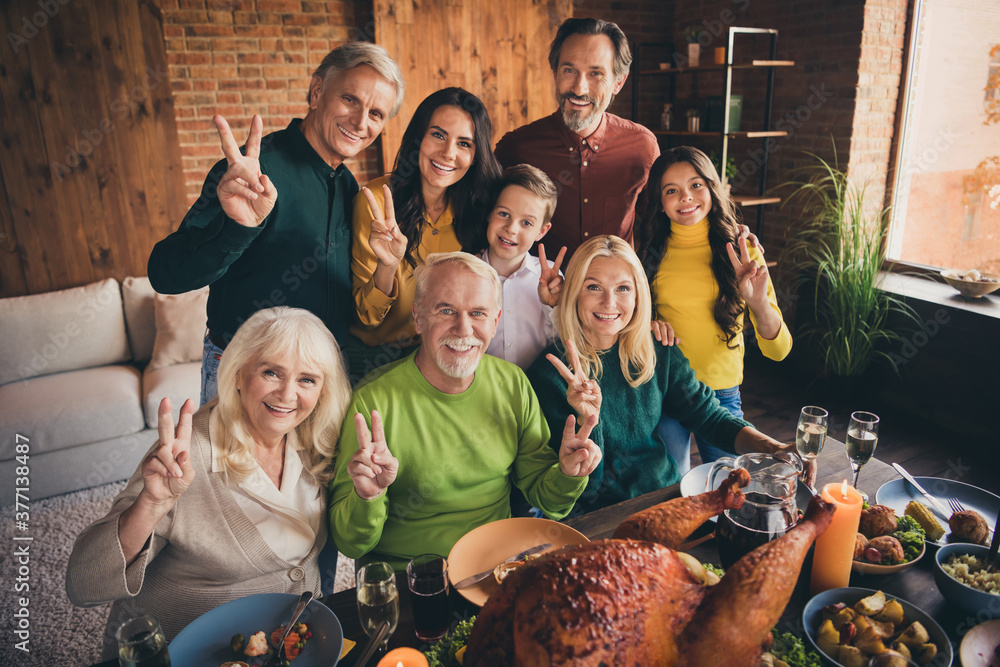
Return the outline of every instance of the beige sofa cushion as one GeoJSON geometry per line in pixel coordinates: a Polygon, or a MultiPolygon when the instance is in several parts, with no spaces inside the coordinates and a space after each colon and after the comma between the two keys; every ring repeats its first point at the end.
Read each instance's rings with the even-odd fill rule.
{"type": "Polygon", "coordinates": [[[156,332],[154,310],[154,299],[156,294],[146,276],[138,277],[128,276],[122,283],[122,296],[129,342],[134,360],[138,363],[148,362],[152,354],[156,332]]]}
{"type": "Polygon", "coordinates": [[[171,398],[174,423],[179,419],[179,411],[185,400],[191,397],[197,410],[200,398],[201,376],[201,357],[195,362],[178,364],[157,369],[147,366],[142,378],[143,406],[147,428],[157,429],[159,402],[165,397],[171,398]]]}
{"type": "Polygon", "coordinates": [[[120,292],[117,281],[110,278],[85,286],[47,293],[0,300],[0,385],[20,380],[62,372],[124,362],[130,359],[120,292]]]}
{"type": "Polygon", "coordinates": [[[206,329],[207,313],[208,287],[178,295],[155,294],[154,303],[156,334],[149,369],[154,370],[178,364],[192,362],[201,360],[206,329]]]}
{"type": "Polygon", "coordinates": [[[11,435],[0,439],[0,461],[14,456],[15,432],[30,439],[32,455],[55,451],[144,431],[145,422],[140,404],[140,372],[132,365],[110,365],[42,377],[28,382],[15,383],[0,387],[0,403],[4,408],[0,413],[0,433],[11,435]]]}

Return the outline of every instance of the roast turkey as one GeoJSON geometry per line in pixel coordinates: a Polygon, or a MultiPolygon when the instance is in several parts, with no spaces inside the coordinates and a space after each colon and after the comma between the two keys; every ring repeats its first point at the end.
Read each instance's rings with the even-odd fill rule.
{"type": "Polygon", "coordinates": [[[709,517],[743,504],[741,488],[749,482],[749,474],[738,468],[716,492],[672,500],[629,517],[615,532],[615,538],[564,548],[510,574],[480,612],[469,641],[464,664],[473,667],[500,665],[537,666],[657,665],[754,667],[759,661],[763,644],[788,603],[808,548],[829,523],[833,507],[814,497],[803,519],[785,535],[756,549],[735,564],[715,587],[703,587],[673,550],[709,517]]]}

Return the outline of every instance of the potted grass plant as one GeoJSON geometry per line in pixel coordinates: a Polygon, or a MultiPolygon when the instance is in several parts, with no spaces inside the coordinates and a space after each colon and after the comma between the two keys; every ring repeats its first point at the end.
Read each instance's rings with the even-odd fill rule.
{"type": "Polygon", "coordinates": [[[803,178],[781,185],[793,188],[784,205],[794,201],[802,203],[805,223],[787,239],[781,262],[782,272],[793,290],[804,297],[798,312],[799,334],[819,365],[822,375],[828,378],[852,378],[862,375],[876,359],[886,361],[898,373],[896,362],[890,351],[890,346],[903,340],[901,328],[917,322],[916,314],[901,298],[880,289],[889,208],[866,208],[866,184],[852,182],[844,171],[813,154],[809,154],[817,163],[801,170],[803,178]]]}

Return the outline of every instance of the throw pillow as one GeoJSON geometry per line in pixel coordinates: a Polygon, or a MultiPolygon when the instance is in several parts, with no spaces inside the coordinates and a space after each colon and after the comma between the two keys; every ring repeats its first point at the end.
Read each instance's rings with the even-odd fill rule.
{"type": "Polygon", "coordinates": [[[206,311],[209,289],[205,287],[191,292],[175,295],[156,294],[154,308],[156,335],[151,359],[148,367],[149,371],[177,364],[201,360],[207,319],[206,311]]]}

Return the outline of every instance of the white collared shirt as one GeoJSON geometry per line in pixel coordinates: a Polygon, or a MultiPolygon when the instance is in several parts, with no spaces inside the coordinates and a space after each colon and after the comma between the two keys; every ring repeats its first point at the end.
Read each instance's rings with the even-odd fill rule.
{"type": "MultiPolygon", "coordinates": [[[[502,288],[502,311],[495,334],[487,349],[487,353],[509,361],[524,369],[530,365],[544,348],[556,339],[556,331],[553,320],[553,309],[540,301],[537,290],[540,277],[540,259],[527,253],[521,266],[507,278],[500,276],[502,288]]],[[[488,248],[479,257],[488,263],[488,248]]]]}
{"type": "MultiPolygon", "coordinates": [[[[245,481],[229,487],[234,499],[239,507],[256,527],[267,544],[278,557],[291,563],[300,564],[309,554],[315,542],[323,518],[321,489],[312,476],[304,469],[301,457],[301,446],[294,431],[286,435],[284,462],[280,491],[257,463],[245,481]]],[[[223,471],[220,452],[213,446],[212,473],[223,471]]],[[[217,441],[209,429],[211,441],[217,441]]]]}

